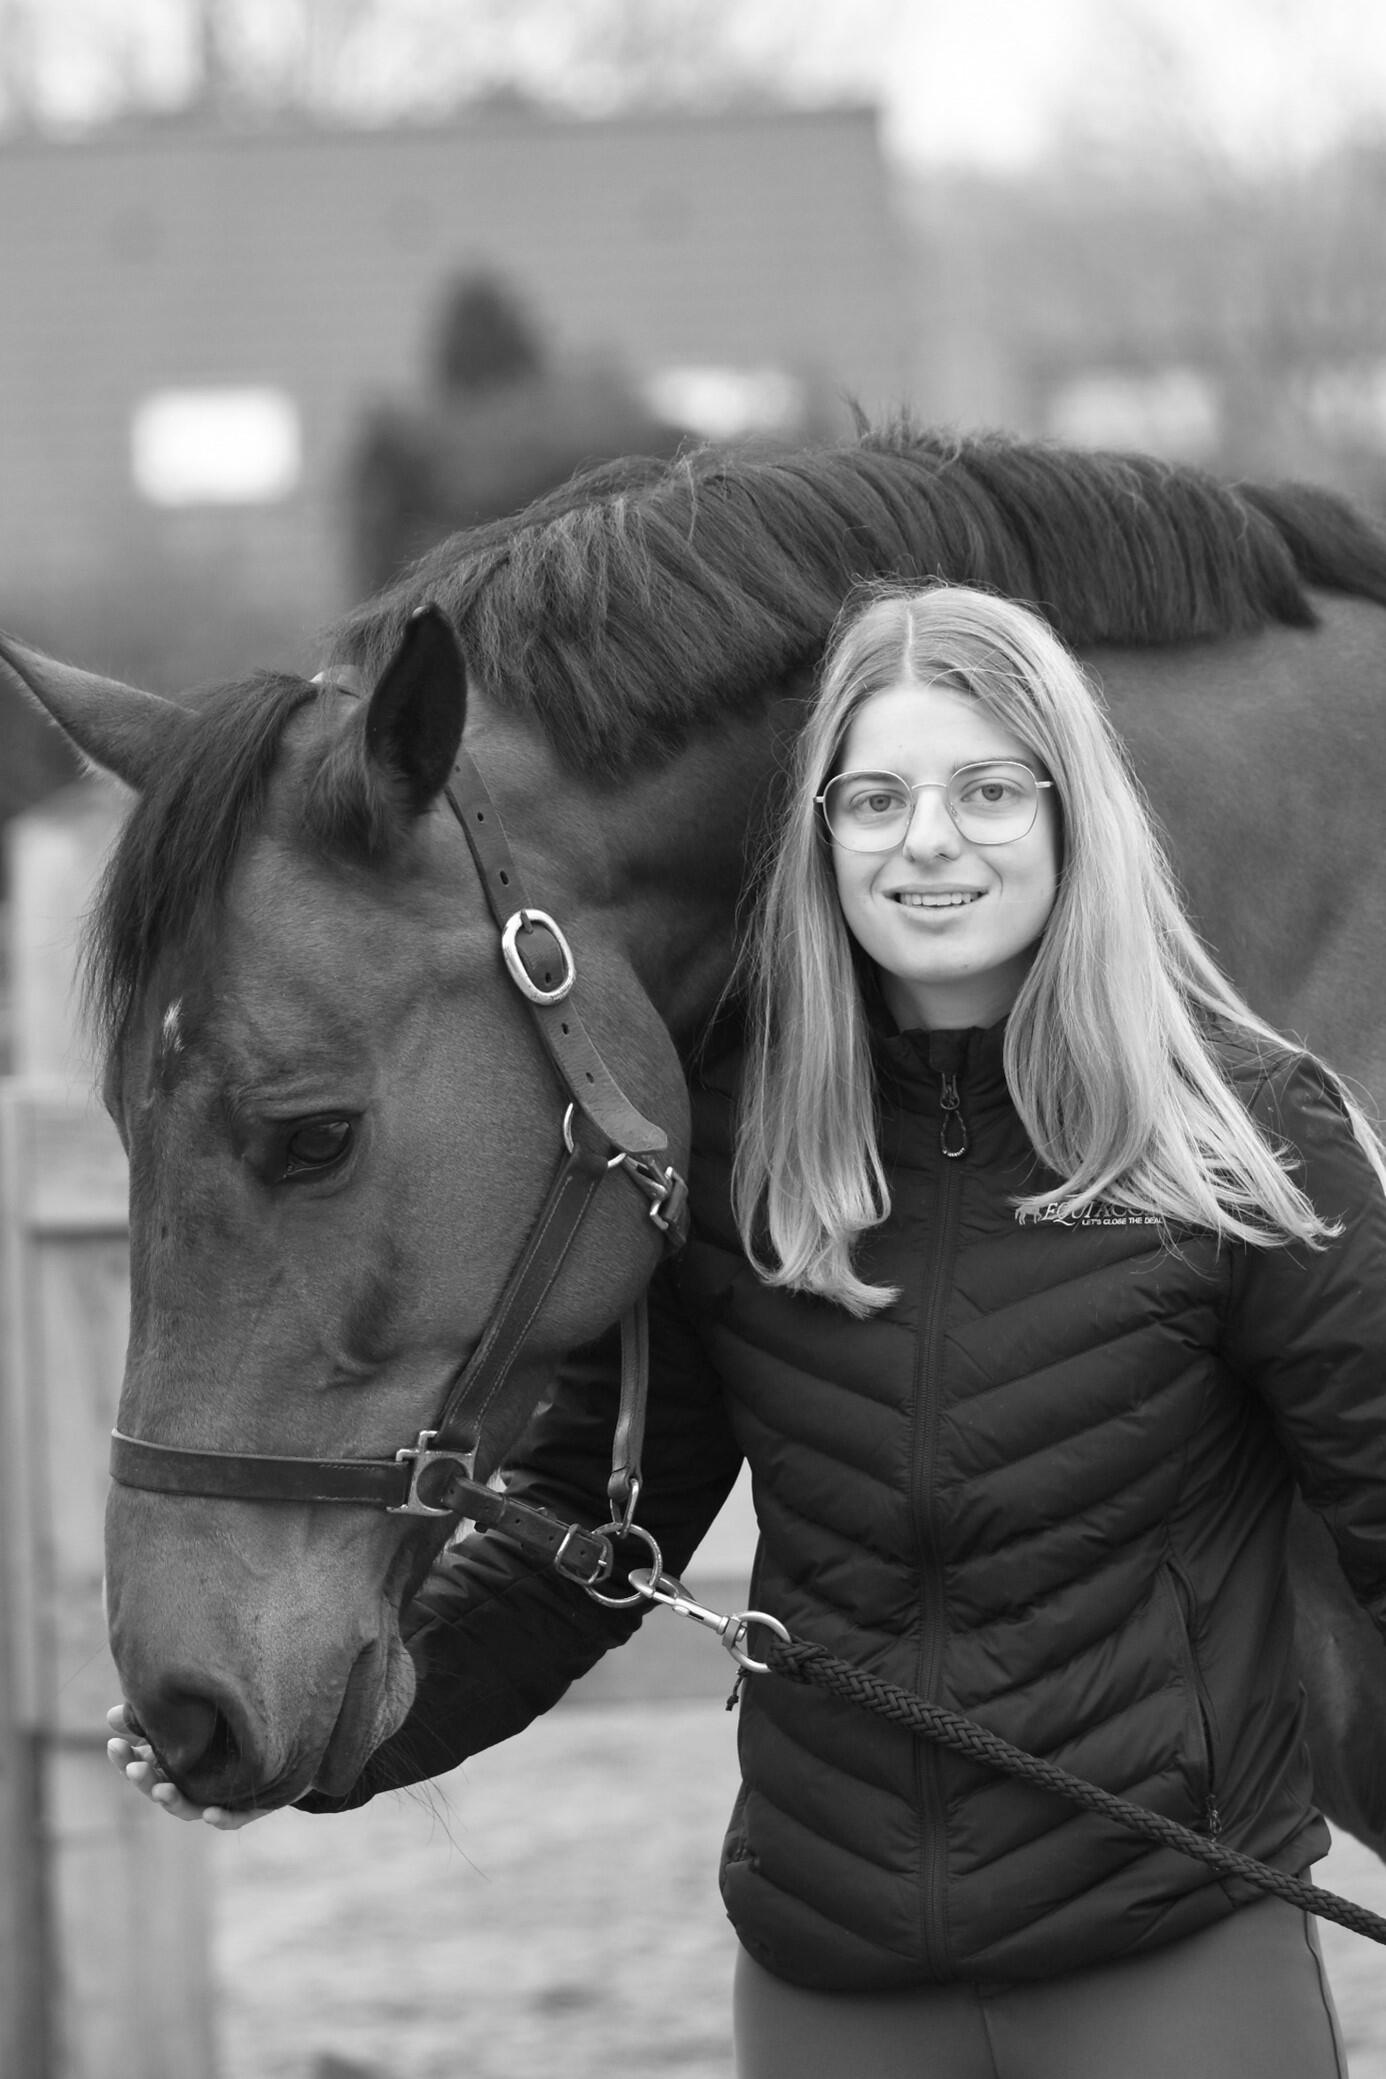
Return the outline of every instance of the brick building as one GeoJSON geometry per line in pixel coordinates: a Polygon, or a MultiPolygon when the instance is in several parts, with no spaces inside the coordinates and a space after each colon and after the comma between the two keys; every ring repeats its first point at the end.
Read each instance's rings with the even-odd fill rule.
{"type": "Polygon", "coordinates": [[[633,119],[598,124],[507,114],[434,129],[228,133],[177,129],[117,134],[73,144],[13,142],[0,149],[0,442],[7,494],[0,503],[0,619],[88,654],[98,628],[114,661],[191,657],[206,668],[273,660],[343,604],[340,491],[343,460],[364,404],[418,387],[439,295],[460,272],[483,267],[507,277],[546,326],[558,356],[611,355],[644,386],[682,382],[691,397],[742,379],[751,395],[782,378],[886,408],[909,395],[911,336],[905,282],[872,111],[856,110],[633,119]],[[152,628],[181,616],[200,628],[151,642],[152,628]]]}

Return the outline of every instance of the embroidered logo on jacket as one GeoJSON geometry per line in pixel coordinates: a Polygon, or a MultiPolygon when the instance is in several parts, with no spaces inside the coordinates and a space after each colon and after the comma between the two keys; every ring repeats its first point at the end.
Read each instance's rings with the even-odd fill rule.
{"type": "Polygon", "coordinates": [[[1016,1208],[1015,1219],[1021,1225],[1056,1225],[1068,1227],[1124,1227],[1137,1226],[1160,1227],[1166,1224],[1158,1214],[1104,1202],[1080,1204],[1074,1201],[1057,1201],[1040,1209],[1016,1208]]]}

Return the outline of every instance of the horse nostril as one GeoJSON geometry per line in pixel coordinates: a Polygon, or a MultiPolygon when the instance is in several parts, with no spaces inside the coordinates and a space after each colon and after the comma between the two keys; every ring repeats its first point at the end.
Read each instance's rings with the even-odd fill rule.
{"type": "Polygon", "coordinates": [[[234,1793],[233,1787],[244,1779],[243,1758],[240,1745],[229,1722],[220,1711],[215,1711],[211,1735],[203,1751],[198,1768],[199,1778],[218,1788],[223,1801],[234,1793]]]}
{"type": "Polygon", "coordinates": [[[181,1689],[143,1706],[140,1719],[161,1766],[185,1796],[202,1805],[226,1804],[247,1793],[254,1781],[253,1770],[247,1766],[247,1756],[228,1717],[211,1698],[181,1689]]]}

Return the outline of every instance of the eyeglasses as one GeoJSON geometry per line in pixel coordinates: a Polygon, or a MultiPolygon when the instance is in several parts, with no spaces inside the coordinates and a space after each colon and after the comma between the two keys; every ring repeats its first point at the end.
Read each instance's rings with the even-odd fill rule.
{"type": "Polygon", "coordinates": [[[945,782],[910,784],[894,773],[878,771],[851,772],[835,776],[815,799],[833,842],[846,850],[863,853],[887,852],[903,842],[913,819],[918,794],[934,787],[943,793],[948,814],[964,838],[976,845],[1002,845],[1020,840],[1032,829],[1038,812],[1039,790],[1051,788],[1054,782],[1038,779],[1028,766],[1016,761],[987,761],[962,765],[945,782]]]}

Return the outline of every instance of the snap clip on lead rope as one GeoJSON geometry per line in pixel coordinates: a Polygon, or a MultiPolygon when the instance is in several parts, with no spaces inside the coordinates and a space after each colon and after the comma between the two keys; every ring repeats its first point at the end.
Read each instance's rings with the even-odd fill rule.
{"type": "Polygon", "coordinates": [[[664,1573],[660,1567],[632,1569],[628,1576],[631,1587],[641,1596],[714,1631],[742,1674],[761,1674],[770,1672],[770,1663],[755,1659],[749,1650],[748,1635],[753,1624],[767,1627],[784,1645],[791,1643],[789,1633],[780,1621],[767,1613],[753,1610],[723,1614],[701,1605],[692,1598],[679,1580],[664,1573]]]}

